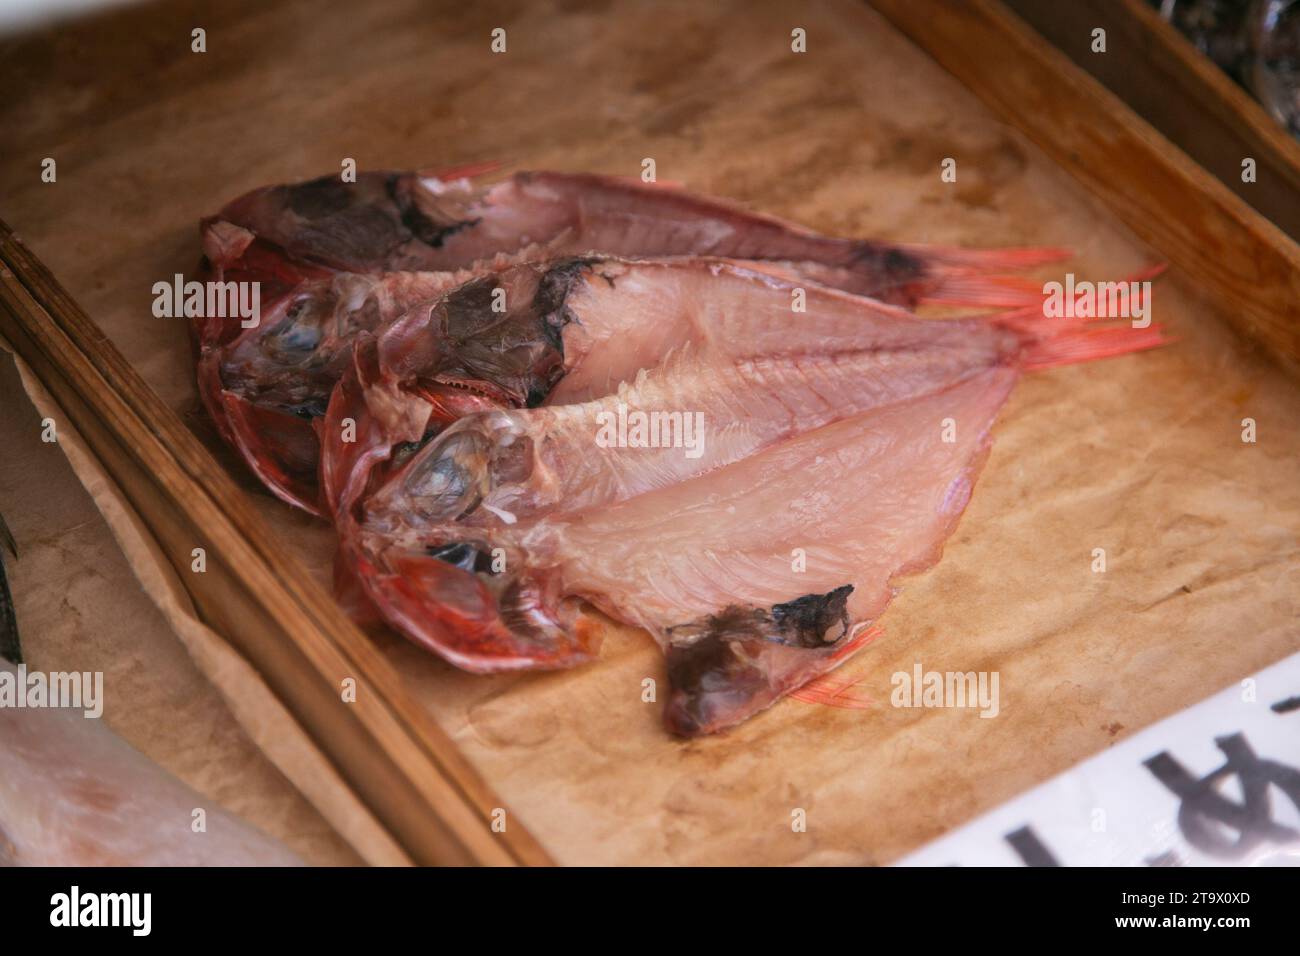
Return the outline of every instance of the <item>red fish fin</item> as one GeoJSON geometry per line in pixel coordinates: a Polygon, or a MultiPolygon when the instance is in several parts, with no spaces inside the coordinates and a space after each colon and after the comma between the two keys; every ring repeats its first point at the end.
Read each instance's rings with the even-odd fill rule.
{"type": "Polygon", "coordinates": [[[1121,327],[1099,328],[1078,328],[1051,334],[1039,340],[1031,342],[1021,351],[1020,366],[1027,371],[1050,368],[1127,354],[1168,344],[1173,341],[1157,324],[1144,328],[1121,327]]]}
{"type": "Polygon", "coordinates": [[[883,627],[879,625],[872,625],[861,629],[859,633],[852,636],[839,648],[832,653],[829,659],[832,664],[838,664],[862,648],[884,635],[883,627]]]}
{"type": "Polygon", "coordinates": [[[221,393],[221,402],[236,448],[252,470],[277,497],[314,515],[321,515],[317,477],[319,444],[311,422],[289,413],[253,404],[240,396],[227,391],[221,393]]]}
{"type": "MultiPolygon", "coordinates": [[[[933,287],[924,291],[918,301],[923,304],[964,305],[1013,308],[1026,317],[1040,316],[1049,296],[1044,290],[1044,283],[1019,276],[985,275],[954,273],[941,277],[933,287]]],[[[1120,299],[1127,304],[1131,284],[1150,280],[1164,272],[1167,266],[1162,263],[1141,269],[1121,279],[1120,299]]],[[[1141,302],[1142,290],[1139,285],[1137,302],[1141,302]]]]}
{"type": "MultiPolygon", "coordinates": [[[[1025,341],[1020,358],[1021,366],[1025,371],[1049,368],[1121,355],[1161,346],[1173,341],[1161,326],[1155,324],[1139,327],[1110,315],[1096,316],[1044,316],[1041,311],[1021,309],[998,316],[990,316],[991,320],[1017,331],[1025,341]]],[[[1134,272],[1120,281],[1119,301],[1128,312],[1145,304],[1145,291],[1142,285],[1137,286],[1136,292],[1130,292],[1132,285],[1157,276],[1165,270],[1165,264],[1158,264],[1134,272]]]]}
{"type": "Polygon", "coordinates": [[[1042,284],[1020,276],[978,275],[955,274],[941,278],[937,285],[925,291],[918,301],[923,304],[1005,307],[1039,306],[1043,298],[1042,284]]]}
{"type": "Polygon", "coordinates": [[[1121,301],[1131,309],[1135,306],[1141,306],[1145,304],[1145,290],[1140,283],[1153,279],[1167,270],[1167,263],[1160,263],[1155,265],[1139,270],[1120,280],[1122,285],[1120,292],[1121,301]],[[1139,284],[1136,293],[1132,295],[1132,299],[1130,303],[1130,286],[1135,283],[1139,284]]]}
{"type": "Polygon", "coordinates": [[[805,702],[847,709],[868,709],[874,704],[866,694],[853,692],[864,678],[845,679],[837,678],[830,675],[824,675],[814,679],[789,695],[793,698],[805,702]]]}
{"type": "Polygon", "coordinates": [[[1041,265],[1071,258],[1073,250],[1057,247],[1017,247],[982,249],[970,249],[959,247],[916,245],[902,245],[902,249],[925,263],[933,274],[942,274],[947,272],[990,273],[1027,270],[1041,265]]]}
{"type": "MultiPolygon", "coordinates": [[[[862,681],[864,677],[848,678],[829,673],[823,673],[790,693],[790,697],[809,703],[815,703],[850,709],[863,709],[873,706],[872,700],[863,693],[853,691],[862,681]]],[[[877,624],[863,628],[826,658],[827,666],[832,668],[884,634],[883,628],[877,624]]]]}
{"type": "Polygon", "coordinates": [[[331,394],[325,414],[320,421],[320,497],[329,514],[337,518],[341,512],[348,512],[363,498],[375,469],[390,459],[392,446],[379,423],[368,413],[364,395],[365,387],[378,377],[375,339],[367,333],[362,333],[354,345],[350,362],[331,394]],[[344,428],[350,418],[350,428],[344,428]]]}
{"type": "Polygon", "coordinates": [[[1140,269],[1131,274],[1122,281],[1127,282],[1138,282],[1155,279],[1162,274],[1168,269],[1168,263],[1161,262],[1140,269]]]}

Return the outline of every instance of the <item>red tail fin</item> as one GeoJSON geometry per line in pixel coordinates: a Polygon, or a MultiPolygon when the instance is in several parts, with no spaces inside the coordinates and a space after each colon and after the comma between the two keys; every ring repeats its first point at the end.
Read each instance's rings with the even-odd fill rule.
{"type": "MultiPolygon", "coordinates": [[[[1172,341],[1160,326],[1152,324],[1142,327],[1118,323],[1116,316],[1046,316],[1040,311],[1022,309],[1012,313],[993,317],[993,321],[1014,329],[1021,334],[1025,342],[1021,355],[1021,367],[1026,370],[1042,369],[1126,354],[1167,344],[1172,341]]],[[[1131,292],[1133,285],[1157,276],[1166,269],[1163,263],[1137,271],[1122,280],[1118,296],[1125,312],[1131,314],[1145,304],[1145,290],[1140,284],[1131,292]]],[[[1076,306],[1082,299],[1077,298],[1070,306],[1076,306]]]]}
{"type": "Polygon", "coordinates": [[[1021,367],[1027,371],[1049,368],[1131,353],[1168,344],[1172,341],[1159,326],[1153,325],[1146,328],[1118,327],[1078,329],[1056,333],[1027,345],[1021,354],[1021,367]]]}
{"type": "MultiPolygon", "coordinates": [[[[1047,300],[1043,282],[1020,276],[991,275],[957,272],[940,277],[936,286],[924,292],[919,299],[919,303],[941,305],[964,305],[1019,309],[1029,307],[1032,312],[1045,307],[1047,300]]],[[[1139,270],[1120,280],[1122,287],[1120,293],[1121,301],[1127,302],[1130,284],[1152,279],[1165,271],[1167,265],[1162,263],[1139,270]]]]}
{"type": "Polygon", "coordinates": [[[937,286],[924,292],[918,301],[923,304],[984,306],[988,307],[1018,307],[1039,305],[1043,299],[1042,284],[1026,278],[1017,276],[955,274],[941,278],[937,286]]]}
{"type": "Polygon", "coordinates": [[[918,245],[903,245],[902,249],[925,263],[933,274],[956,273],[991,273],[1026,270],[1037,266],[1070,258],[1073,254],[1072,250],[1058,247],[1018,247],[983,249],[972,249],[957,247],[918,245]]]}

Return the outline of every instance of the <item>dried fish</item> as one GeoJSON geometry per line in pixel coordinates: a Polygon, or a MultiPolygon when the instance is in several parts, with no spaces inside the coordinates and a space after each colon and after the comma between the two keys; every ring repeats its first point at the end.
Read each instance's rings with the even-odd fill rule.
{"type": "Polygon", "coordinates": [[[463,668],[480,671],[574,666],[596,655],[595,636],[578,613],[579,598],[652,633],[665,651],[671,688],[665,721],[677,734],[707,733],[734,724],[842,662],[888,605],[898,578],[933,565],[967,502],[987,450],[992,422],[1021,372],[1153,347],[1163,342],[1161,331],[1019,315],[944,321],[924,321],[902,309],[828,289],[808,289],[807,313],[791,319],[789,282],[733,262],[706,259],[624,260],[591,256],[509,271],[516,309],[497,317],[454,291],[432,309],[416,311],[358,349],[326,415],[324,473],[340,530],[345,573],[394,627],[463,668]],[[439,401],[429,393],[451,387],[497,404],[430,429],[439,401]],[[631,441],[623,425],[612,442],[600,434],[632,416],[668,415],[670,442],[631,441]],[[684,433],[688,415],[705,425],[697,446],[684,433]],[[343,417],[357,421],[358,442],[339,439],[343,417]],[[548,397],[540,407],[516,408],[531,391],[548,397]],[[394,461],[398,446],[418,448],[394,461]]]}
{"type": "MultiPolygon", "coordinates": [[[[0,865],[87,866],[301,865],[300,859],[282,844],[212,804],[113,734],[100,720],[84,717],[80,711],[46,707],[0,707],[0,865]],[[196,811],[202,811],[203,827],[196,827],[196,811]]],[[[0,679],[16,680],[20,672],[0,662],[0,679]]]]}
{"type": "Polygon", "coordinates": [[[300,508],[320,510],[316,479],[318,444],[314,428],[358,334],[381,329],[402,312],[473,278],[523,262],[592,251],[621,256],[713,255],[754,260],[754,267],[797,282],[816,283],[911,306],[921,301],[1017,307],[1038,302],[1042,291],[1023,279],[989,273],[1021,269],[1063,257],[1063,251],[1049,248],[969,250],[828,237],[780,220],[673,189],[599,175],[525,172],[482,186],[470,178],[483,167],[467,167],[435,174],[364,172],[349,184],[336,177],[258,189],[235,200],[202,224],[205,272],[214,282],[259,282],[262,313],[257,327],[244,329],[237,318],[196,314],[192,320],[201,396],[222,435],[275,494],[300,508]]]}

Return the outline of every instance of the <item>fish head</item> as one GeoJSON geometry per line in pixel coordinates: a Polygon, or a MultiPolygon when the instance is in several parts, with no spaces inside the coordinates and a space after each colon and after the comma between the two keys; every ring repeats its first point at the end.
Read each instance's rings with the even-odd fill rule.
{"type": "Polygon", "coordinates": [[[425,536],[445,535],[449,540],[457,540],[467,532],[487,533],[530,517],[544,505],[550,483],[541,473],[536,445],[520,416],[509,410],[492,410],[467,415],[444,429],[413,455],[398,474],[372,497],[365,508],[373,521],[385,515],[425,536]]]}
{"type": "Polygon", "coordinates": [[[521,551],[469,531],[457,540],[448,535],[428,536],[422,542],[364,530],[345,537],[344,547],[357,549],[348,561],[368,601],[386,620],[398,623],[405,635],[465,670],[482,673],[521,669],[555,669],[573,666],[594,658],[600,639],[600,630],[582,626],[577,600],[565,596],[555,569],[528,564],[521,551]]]}
{"type": "Polygon", "coordinates": [[[402,514],[408,524],[423,528],[434,528],[455,523],[474,515],[494,487],[492,462],[497,453],[491,444],[490,429],[474,415],[452,425],[415,453],[396,478],[377,493],[367,507],[370,514],[386,512],[402,514]]]}
{"type": "Polygon", "coordinates": [[[404,632],[459,666],[475,671],[567,667],[593,657],[600,634],[579,626],[576,600],[565,598],[558,572],[545,559],[545,548],[517,533],[528,524],[523,495],[535,462],[533,441],[510,411],[493,411],[467,415],[428,442],[364,503],[356,535],[340,530],[355,541],[360,553],[352,562],[371,601],[391,620],[399,620],[404,632]]]}

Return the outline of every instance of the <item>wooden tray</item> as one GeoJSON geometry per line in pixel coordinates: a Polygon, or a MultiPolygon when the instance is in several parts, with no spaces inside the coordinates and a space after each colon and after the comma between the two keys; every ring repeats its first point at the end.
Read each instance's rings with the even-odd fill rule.
{"type": "Polygon", "coordinates": [[[1077,64],[1106,86],[1149,123],[1255,209],[1297,240],[1300,236],[1300,145],[1269,115],[1259,103],[1143,0],[1077,0],[1067,5],[1044,0],[1011,0],[1010,7],[1077,64]],[[1093,53],[1093,30],[1106,30],[1106,53],[1093,53]],[[1242,162],[1247,158],[1255,160],[1256,174],[1252,182],[1243,178],[1242,162]]]}
{"type": "Polygon", "coordinates": [[[331,8],[296,3],[144,6],[7,46],[0,70],[13,91],[0,116],[17,135],[1,162],[4,216],[27,241],[0,230],[0,332],[34,369],[158,539],[206,622],[252,662],[358,796],[419,863],[886,862],[1129,733],[1276,659],[1295,646],[1297,386],[1280,368],[1300,358],[1300,248],[996,2],[838,2],[792,14],[782,3],[676,4],[655,11],[630,1],[552,11],[395,3],[331,8]],[[846,711],[789,701],[723,737],[685,743],[666,738],[638,690],[662,666],[643,635],[611,626],[600,666],[564,674],[477,678],[456,672],[388,635],[364,635],[343,616],[324,587],[330,535],[258,490],[198,420],[183,330],[149,316],[151,284],[194,266],[197,219],[248,187],[328,172],[349,156],[365,167],[415,167],[500,157],[523,166],[634,172],[652,155],[662,176],[831,231],[919,241],[1068,244],[1080,249],[1080,270],[1112,277],[1159,258],[1173,265],[1158,294],[1181,344],[1163,352],[1025,381],[1003,416],[993,457],[944,562],[909,585],[884,620],[886,635],[861,658],[877,689],[874,709],[846,711]],[[935,670],[999,669],[1013,689],[995,732],[962,714],[914,714],[887,707],[889,674],[923,658],[935,670]],[[1106,541],[1118,566],[1103,584],[1086,572],[1091,541],[1106,541]],[[1267,443],[1243,447],[1237,422],[1248,415],[1266,424],[1267,443]],[[957,157],[958,184],[940,182],[939,162],[957,157]],[[208,53],[188,51],[193,26],[207,29],[208,53]],[[489,32],[508,29],[508,53],[490,53],[489,32]],[[192,548],[207,548],[208,572],[189,573],[192,548]],[[38,178],[45,156],[58,158],[57,184],[38,178]],[[790,52],[792,29],[808,31],[808,53],[790,52]],[[361,687],[355,705],[339,701],[346,677],[361,687]],[[791,810],[808,812],[808,832],[792,831],[791,810]]]}

